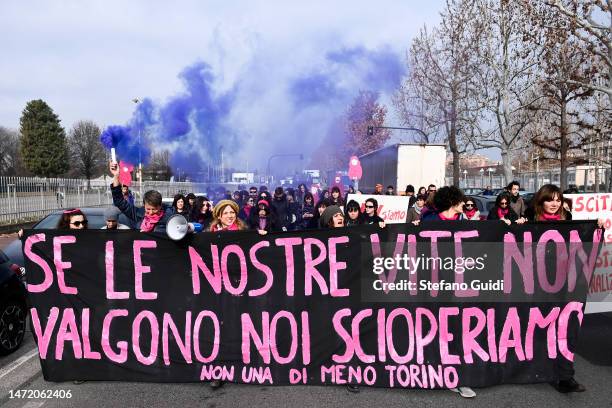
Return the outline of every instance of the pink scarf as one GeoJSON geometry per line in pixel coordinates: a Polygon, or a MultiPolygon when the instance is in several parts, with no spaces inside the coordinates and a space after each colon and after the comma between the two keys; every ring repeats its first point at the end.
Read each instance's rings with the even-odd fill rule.
{"type": "Polygon", "coordinates": [[[141,224],[141,228],[140,231],[143,232],[152,232],[154,229],[156,225],[164,215],[164,210],[160,210],[157,214],[151,215],[145,215],[141,224]]]}
{"type": "Polygon", "coordinates": [[[216,225],[214,229],[214,231],[238,231],[239,229],[237,222],[235,222],[228,227],[221,227],[221,225],[216,225]]]}
{"type": "Polygon", "coordinates": [[[460,214],[458,213],[453,216],[454,217],[448,218],[446,217],[440,212],[438,215],[441,220],[458,220],[460,216],[460,214]]]}
{"type": "Polygon", "coordinates": [[[498,208],[497,211],[498,218],[501,220],[501,219],[505,218],[506,214],[507,216],[509,212],[509,210],[507,207],[506,209],[498,208]]]}
{"type": "Polygon", "coordinates": [[[559,221],[561,220],[561,216],[558,214],[548,214],[544,213],[542,214],[541,214],[538,220],[541,221],[559,221]]]}
{"type": "Polygon", "coordinates": [[[464,210],[464,214],[466,215],[468,219],[472,219],[475,214],[477,210],[478,209],[474,208],[471,210],[464,210]]]}

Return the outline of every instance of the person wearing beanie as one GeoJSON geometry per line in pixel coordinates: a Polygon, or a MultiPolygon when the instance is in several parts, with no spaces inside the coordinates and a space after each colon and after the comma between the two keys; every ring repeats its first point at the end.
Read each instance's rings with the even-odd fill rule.
{"type": "Polygon", "coordinates": [[[106,225],[100,229],[112,230],[125,229],[130,229],[130,227],[126,225],[118,223],[118,217],[121,212],[116,206],[112,206],[105,209],[104,213],[104,217],[106,225]]]}
{"type": "Polygon", "coordinates": [[[259,200],[256,207],[251,210],[249,219],[248,223],[250,229],[258,231],[262,236],[272,231],[277,230],[275,217],[273,217],[270,205],[267,200],[259,200]]]}
{"type": "Polygon", "coordinates": [[[320,221],[320,228],[335,228],[344,227],[345,225],[344,215],[340,207],[335,205],[331,205],[326,208],[321,216],[320,221]]]}
{"type": "Polygon", "coordinates": [[[226,200],[228,199],[219,201],[213,210],[213,218],[210,229],[211,232],[246,230],[246,225],[238,217],[239,209],[237,203],[232,200],[226,200]]]}

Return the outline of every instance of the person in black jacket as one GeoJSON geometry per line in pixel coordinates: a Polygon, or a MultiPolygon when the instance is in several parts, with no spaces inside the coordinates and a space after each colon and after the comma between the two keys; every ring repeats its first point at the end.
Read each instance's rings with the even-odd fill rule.
{"type": "Polygon", "coordinates": [[[505,192],[497,196],[496,200],[495,205],[488,213],[487,220],[500,220],[509,225],[513,222],[516,222],[520,224],[524,222],[524,220],[518,216],[511,206],[511,197],[509,193],[505,192]]]}
{"type": "Polygon", "coordinates": [[[134,227],[142,232],[147,232],[166,233],[166,225],[168,220],[174,213],[172,208],[163,205],[161,195],[158,191],[152,190],[145,192],[143,199],[144,207],[136,207],[124,198],[119,180],[119,169],[118,164],[110,161],[109,168],[113,178],[111,186],[111,191],[114,205],[133,223],[134,227]]]}
{"type": "Polygon", "coordinates": [[[379,226],[384,227],[385,224],[383,219],[377,215],[378,207],[378,203],[376,199],[372,198],[368,198],[365,202],[365,209],[363,215],[363,224],[379,224],[379,226]]]}
{"type": "Polygon", "coordinates": [[[350,200],[347,204],[345,208],[346,216],[346,226],[355,226],[363,224],[363,217],[360,211],[360,207],[356,200],[350,200]]]}
{"type": "Polygon", "coordinates": [[[251,210],[248,222],[249,228],[253,230],[257,230],[260,234],[264,235],[269,232],[277,230],[276,222],[275,218],[272,213],[269,203],[265,200],[260,200],[255,207],[251,210]]]}
{"type": "Polygon", "coordinates": [[[273,198],[271,203],[269,203],[276,219],[275,225],[281,230],[288,231],[290,209],[285,195],[282,187],[276,187],[273,198]]]}

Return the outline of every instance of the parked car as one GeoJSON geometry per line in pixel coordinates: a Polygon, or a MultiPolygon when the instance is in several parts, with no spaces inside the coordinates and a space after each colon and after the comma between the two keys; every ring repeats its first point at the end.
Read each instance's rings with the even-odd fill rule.
{"type": "Polygon", "coordinates": [[[483,196],[478,195],[469,197],[473,198],[480,214],[480,220],[486,220],[489,212],[494,206],[496,200],[496,196],[483,196]]]}
{"type": "Polygon", "coordinates": [[[7,355],[17,350],[23,341],[26,328],[26,324],[28,312],[27,293],[25,285],[25,269],[12,262],[4,252],[0,249],[0,355],[7,355]]]}
{"type": "MultiPolygon", "coordinates": [[[[105,207],[87,207],[79,209],[86,215],[89,229],[100,229],[107,224],[106,223],[104,216],[105,207]]],[[[25,266],[24,258],[22,250],[22,245],[20,239],[14,239],[4,250],[5,253],[13,263],[21,267],[25,266]]],[[[34,225],[32,228],[36,230],[43,229],[56,229],[58,223],[63,211],[59,210],[51,213],[34,225]]],[[[133,227],[132,223],[124,214],[120,214],[118,218],[118,223],[133,227]]]]}
{"type": "Polygon", "coordinates": [[[474,195],[480,195],[483,191],[485,189],[481,188],[477,188],[471,187],[473,188],[466,188],[462,190],[464,193],[464,194],[469,196],[474,195]]]}

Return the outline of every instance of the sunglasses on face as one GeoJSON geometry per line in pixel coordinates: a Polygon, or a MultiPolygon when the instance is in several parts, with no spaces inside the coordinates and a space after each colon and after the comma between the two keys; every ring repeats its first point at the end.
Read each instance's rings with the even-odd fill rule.
{"type": "Polygon", "coordinates": [[[359,209],[355,208],[352,208],[347,210],[349,213],[354,212],[359,212],[359,209]]]}
{"type": "Polygon", "coordinates": [[[374,208],[374,206],[372,205],[365,205],[365,208],[374,208]]]}
{"type": "Polygon", "coordinates": [[[467,203],[466,202],[465,207],[473,207],[474,206],[473,203],[467,203]]]}
{"type": "Polygon", "coordinates": [[[69,224],[73,225],[77,227],[79,227],[82,226],[80,225],[87,226],[88,222],[88,221],[84,220],[86,221],[76,221],[69,224]]]}
{"type": "Polygon", "coordinates": [[[501,202],[500,201],[500,206],[506,206],[507,204],[507,202],[505,201],[501,202]]]}

